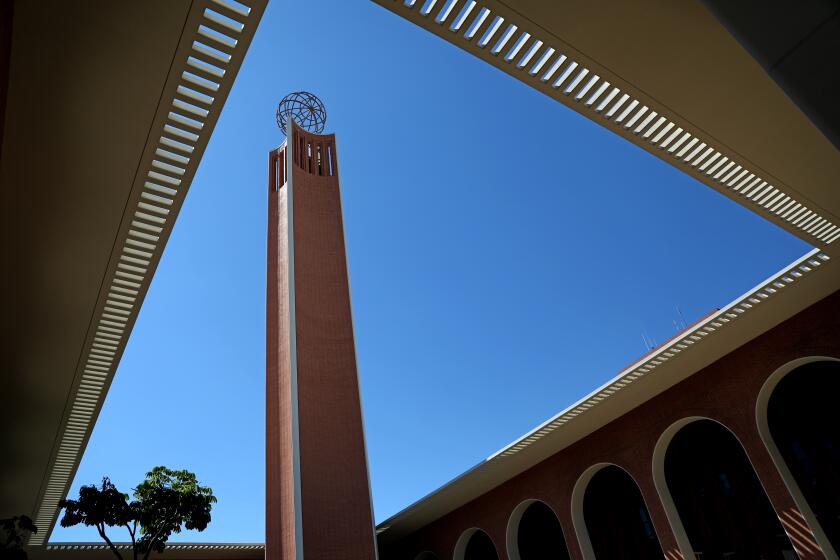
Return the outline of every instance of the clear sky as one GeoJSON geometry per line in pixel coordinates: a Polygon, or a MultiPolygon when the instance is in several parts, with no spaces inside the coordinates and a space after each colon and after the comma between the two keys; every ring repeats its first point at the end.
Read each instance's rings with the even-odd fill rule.
{"type": "MultiPolygon", "coordinates": [[[[809,250],[805,244],[624,140],[367,0],[271,1],[213,135],[150,289],[70,492],[107,474],[126,492],[155,464],[193,470],[218,496],[211,524],[204,533],[182,533],[173,540],[262,542],[264,538],[264,347],[267,151],[283,141],[273,117],[277,101],[290,91],[309,90],[323,98],[328,111],[327,130],[337,133],[358,355],[376,521],[381,521],[479,462],[609,378],[643,352],[642,330],[659,342],[673,335],[678,305],[687,323],[726,303],[809,250]]],[[[51,540],[99,540],[94,530],[56,528],[51,540]]]]}

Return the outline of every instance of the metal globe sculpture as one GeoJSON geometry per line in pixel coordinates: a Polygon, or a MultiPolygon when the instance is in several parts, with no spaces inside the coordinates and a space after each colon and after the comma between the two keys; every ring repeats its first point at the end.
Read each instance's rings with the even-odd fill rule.
{"type": "Polygon", "coordinates": [[[308,132],[315,133],[323,132],[326,120],[326,111],[324,105],[320,99],[312,93],[302,91],[290,93],[279,102],[276,112],[276,121],[281,130],[286,133],[288,121],[292,120],[299,126],[308,132]]]}

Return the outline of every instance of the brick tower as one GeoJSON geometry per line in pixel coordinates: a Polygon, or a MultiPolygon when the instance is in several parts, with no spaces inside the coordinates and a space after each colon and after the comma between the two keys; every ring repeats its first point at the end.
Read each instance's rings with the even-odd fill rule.
{"type": "Polygon", "coordinates": [[[335,136],[309,133],[289,118],[286,128],[287,141],[269,154],[266,350],[266,560],[375,559],[376,550],[358,382],[344,237],[335,136]]]}

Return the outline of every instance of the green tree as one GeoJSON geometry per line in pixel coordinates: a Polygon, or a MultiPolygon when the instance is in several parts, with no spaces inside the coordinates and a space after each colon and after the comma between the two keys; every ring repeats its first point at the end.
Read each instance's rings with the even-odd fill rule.
{"type": "Polygon", "coordinates": [[[169,537],[185,528],[203,531],[210,522],[212,504],[217,502],[210,488],[199,485],[194,473],[186,470],[172,470],[159,465],[147,473],[145,480],[134,489],[134,500],[130,501],[128,495],[121,493],[107,477],[103,479],[101,487],[90,485],[81,487],[78,500],[62,500],[58,506],[66,511],[60,525],[68,527],[80,524],[96,527],[99,534],[119,560],[124,559],[106,533],[106,527],[124,526],[130,535],[134,560],[142,553],[143,560],[147,560],[152,552],[163,552],[169,537]]]}

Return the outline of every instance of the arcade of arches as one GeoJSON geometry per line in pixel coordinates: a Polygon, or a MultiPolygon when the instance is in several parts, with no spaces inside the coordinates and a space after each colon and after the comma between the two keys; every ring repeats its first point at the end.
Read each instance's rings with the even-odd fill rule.
{"type": "Polygon", "coordinates": [[[492,524],[460,534],[463,543],[458,550],[427,547],[428,552],[406,556],[413,559],[496,560],[503,557],[512,560],[584,559],[611,560],[650,558],[713,560],[740,560],[837,559],[840,548],[840,439],[836,395],[840,393],[840,360],[816,359],[805,362],[780,375],[768,392],[765,410],[752,408],[752,427],[733,430],[724,419],[698,417],[679,421],[659,463],[648,456],[647,464],[662,471],[664,487],[651,484],[654,476],[605,463],[585,484],[581,507],[583,523],[572,523],[574,505],[568,492],[563,502],[536,494],[508,511],[506,533],[491,530],[492,524]],[[764,423],[772,441],[759,447],[741,444],[741,435],[764,423]],[[776,470],[768,474],[767,464],[776,470]],[[775,453],[776,463],[768,458],[775,453]]]}

